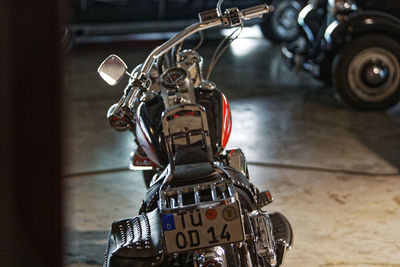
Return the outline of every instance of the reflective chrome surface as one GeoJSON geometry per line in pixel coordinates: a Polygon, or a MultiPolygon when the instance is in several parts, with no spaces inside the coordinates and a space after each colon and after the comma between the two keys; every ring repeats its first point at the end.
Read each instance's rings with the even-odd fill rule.
{"type": "Polygon", "coordinates": [[[160,78],[161,92],[164,102],[165,108],[167,111],[182,104],[196,104],[196,100],[195,95],[193,82],[190,73],[186,70],[182,68],[169,68],[160,78]]]}
{"type": "Polygon", "coordinates": [[[117,56],[115,55],[111,55],[108,57],[102,62],[97,71],[104,81],[106,81],[109,85],[113,86],[117,84],[121,79],[125,73],[127,69],[127,68],[126,64],[117,56]]]}
{"type": "Polygon", "coordinates": [[[236,191],[232,183],[226,180],[220,180],[218,181],[203,183],[193,185],[163,189],[160,190],[159,208],[163,213],[167,213],[190,210],[198,208],[229,204],[237,202],[238,198],[236,191]],[[195,203],[183,199],[183,194],[192,194],[195,203]],[[199,197],[200,191],[203,197],[199,197]]]}
{"type": "Polygon", "coordinates": [[[246,161],[245,156],[241,149],[240,148],[236,148],[238,149],[226,150],[226,154],[229,164],[229,166],[235,169],[240,172],[245,176],[248,176],[247,164],[246,161]]]}
{"type": "Polygon", "coordinates": [[[197,256],[198,267],[228,267],[227,262],[225,250],[220,246],[216,246],[218,247],[214,247],[207,249],[201,250],[201,254],[197,256]]]}
{"type": "Polygon", "coordinates": [[[173,164],[174,148],[174,144],[185,145],[191,145],[201,140],[208,154],[209,162],[213,162],[213,157],[211,145],[210,133],[205,109],[201,106],[196,104],[181,104],[163,113],[162,126],[165,140],[171,164],[173,164]],[[192,113],[195,115],[189,115],[179,116],[179,114],[183,112],[188,113],[192,113]]]}
{"type": "Polygon", "coordinates": [[[255,228],[254,229],[256,236],[255,241],[256,247],[256,251],[260,257],[262,257],[264,261],[273,267],[275,267],[277,263],[277,259],[275,249],[276,241],[274,240],[272,224],[270,218],[266,214],[256,211],[250,214],[249,213],[250,218],[254,221],[255,228]]]}
{"type": "Polygon", "coordinates": [[[202,72],[204,61],[203,59],[198,52],[191,50],[185,50],[180,53],[178,62],[180,67],[185,68],[190,74],[194,86],[198,86],[200,82],[203,82],[203,74],[202,72]]]}

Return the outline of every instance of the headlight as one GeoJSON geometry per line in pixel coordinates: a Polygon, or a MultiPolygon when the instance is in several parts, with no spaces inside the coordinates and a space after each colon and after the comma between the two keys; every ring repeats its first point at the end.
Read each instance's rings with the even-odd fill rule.
{"type": "Polygon", "coordinates": [[[344,13],[348,13],[354,11],[355,11],[359,8],[354,0],[329,0],[329,5],[331,9],[331,12],[335,15],[344,13]]]}

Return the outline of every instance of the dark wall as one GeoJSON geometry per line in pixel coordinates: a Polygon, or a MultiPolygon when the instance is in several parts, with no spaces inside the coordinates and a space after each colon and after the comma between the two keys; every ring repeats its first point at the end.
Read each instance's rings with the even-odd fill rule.
{"type": "Polygon", "coordinates": [[[61,266],[61,165],[61,59],[60,46],[62,5],[60,0],[23,1],[3,0],[0,3],[0,119],[0,225],[0,265],[9,267],[18,266],[61,266]]]}

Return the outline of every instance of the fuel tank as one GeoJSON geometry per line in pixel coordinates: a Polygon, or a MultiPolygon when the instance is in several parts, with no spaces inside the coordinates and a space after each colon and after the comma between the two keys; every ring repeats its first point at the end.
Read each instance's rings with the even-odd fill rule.
{"type": "MultiPolygon", "coordinates": [[[[169,163],[163,134],[162,123],[162,114],[165,109],[163,99],[159,94],[140,104],[135,117],[136,127],[136,135],[139,143],[149,159],[159,166],[165,166],[169,163]]],[[[210,136],[214,158],[223,151],[226,146],[230,136],[232,125],[231,111],[227,99],[223,93],[217,89],[205,89],[198,87],[195,89],[196,103],[202,106],[206,109],[208,125],[209,123],[210,136]]]]}

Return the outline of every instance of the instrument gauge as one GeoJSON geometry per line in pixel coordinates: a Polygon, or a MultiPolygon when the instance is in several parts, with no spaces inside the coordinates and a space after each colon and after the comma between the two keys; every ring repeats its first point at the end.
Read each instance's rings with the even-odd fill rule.
{"type": "Polygon", "coordinates": [[[162,85],[168,88],[176,88],[181,86],[185,84],[188,77],[188,75],[187,71],[181,68],[172,68],[168,70],[161,76],[161,81],[162,85]]]}

